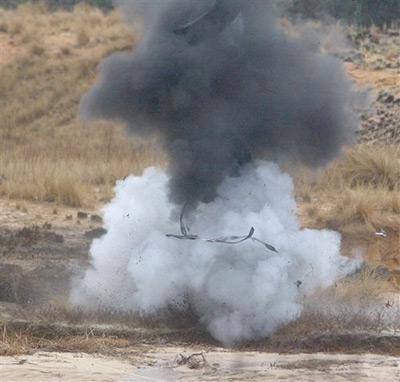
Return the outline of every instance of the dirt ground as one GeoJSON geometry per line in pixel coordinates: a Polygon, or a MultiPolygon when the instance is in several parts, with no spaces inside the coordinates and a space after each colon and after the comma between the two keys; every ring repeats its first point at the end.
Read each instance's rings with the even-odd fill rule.
{"type": "Polygon", "coordinates": [[[88,249],[93,238],[101,236],[104,231],[101,227],[101,218],[98,212],[62,207],[55,208],[51,203],[18,202],[0,199],[1,220],[0,227],[0,252],[1,256],[0,269],[0,289],[1,301],[19,304],[35,304],[45,302],[52,298],[66,298],[68,294],[70,276],[80,269],[88,265],[88,249]]]}
{"type": "Polygon", "coordinates": [[[150,381],[261,381],[273,380],[302,381],[355,381],[359,382],[370,381],[391,382],[400,381],[400,358],[369,354],[356,355],[344,354],[285,354],[254,352],[237,352],[216,348],[203,352],[199,349],[172,347],[142,347],[132,350],[132,356],[127,359],[120,359],[76,353],[53,353],[39,352],[31,356],[8,357],[0,357],[2,382],[16,381],[21,382],[96,381],[100,382],[123,381],[131,382],[150,381]]]}

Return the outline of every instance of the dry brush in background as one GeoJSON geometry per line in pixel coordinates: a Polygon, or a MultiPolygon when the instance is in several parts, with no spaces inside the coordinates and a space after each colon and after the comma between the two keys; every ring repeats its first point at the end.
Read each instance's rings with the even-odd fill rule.
{"type": "MultiPolygon", "coordinates": [[[[77,118],[77,106],[80,98],[96,79],[96,67],[103,57],[117,50],[131,49],[138,36],[122,23],[116,11],[105,13],[99,9],[82,4],[75,7],[72,12],[64,10],[49,11],[44,3],[26,3],[13,10],[0,9],[0,36],[2,47],[0,88],[1,122],[0,127],[1,141],[0,193],[5,197],[77,206],[94,206],[110,199],[115,181],[133,173],[139,173],[147,166],[158,163],[166,163],[155,142],[133,142],[125,134],[122,128],[103,123],[84,125],[77,118]]],[[[296,177],[298,200],[305,212],[303,220],[307,226],[335,228],[342,232],[367,231],[371,233],[382,228],[398,230],[400,209],[399,186],[400,151],[398,145],[363,145],[346,150],[344,156],[317,175],[303,171],[296,177]]]]}
{"type": "Polygon", "coordinates": [[[161,155],[148,142],[132,143],[121,130],[105,123],[84,126],[77,118],[77,107],[80,97],[96,79],[96,67],[102,58],[115,51],[132,47],[136,37],[120,21],[116,11],[106,14],[99,9],[83,5],[75,7],[73,12],[59,10],[49,13],[42,4],[29,4],[20,5],[15,11],[0,9],[1,16],[0,35],[2,42],[2,54],[0,87],[1,121],[1,180],[0,191],[2,195],[11,198],[60,203],[72,206],[94,205],[110,198],[115,181],[131,173],[138,173],[146,167],[161,160],[161,155]]]}
{"type": "MultiPolygon", "coordinates": [[[[71,11],[58,9],[50,12],[44,3],[34,4],[26,3],[13,10],[0,9],[0,42],[2,46],[0,88],[0,104],[1,110],[0,131],[1,137],[0,192],[2,197],[76,206],[97,206],[110,199],[115,181],[133,173],[139,173],[151,164],[165,164],[166,160],[155,142],[133,142],[125,134],[122,128],[104,122],[86,126],[77,119],[77,108],[80,97],[96,80],[96,67],[103,58],[114,51],[132,49],[139,33],[128,30],[115,10],[107,13],[99,9],[80,4],[71,11]]],[[[395,269],[400,267],[399,231],[400,223],[400,152],[398,144],[360,144],[346,150],[343,156],[317,174],[304,170],[297,171],[295,177],[300,219],[305,226],[339,230],[344,236],[344,246],[352,247],[357,240],[373,260],[395,269]],[[375,235],[382,231],[386,233],[386,237],[375,235]]],[[[375,57],[377,52],[373,51],[370,57],[375,57]]],[[[370,54],[364,48],[363,55],[370,54]]],[[[394,51],[388,47],[387,54],[394,51]]]]}

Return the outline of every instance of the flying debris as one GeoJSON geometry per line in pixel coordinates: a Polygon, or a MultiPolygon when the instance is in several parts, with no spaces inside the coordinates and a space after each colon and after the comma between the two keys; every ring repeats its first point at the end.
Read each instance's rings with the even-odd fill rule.
{"type": "Polygon", "coordinates": [[[208,39],[217,34],[222,32],[237,19],[240,13],[240,8],[238,2],[233,2],[229,0],[216,0],[214,7],[209,11],[204,13],[198,17],[191,21],[174,29],[174,34],[185,36],[188,43],[194,45],[208,39]]]}
{"type": "Polygon", "coordinates": [[[185,207],[184,207],[180,216],[180,221],[181,235],[170,234],[166,234],[166,236],[178,239],[189,240],[199,240],[213,243],[236,244],[243,242],[249,239],[262,244],[269,250],[278,253],[275,247],[256,238],[252,236],[256,230],[252,226],[247,236],[227,236],[215,238],[204,238],[197,235],[191,234],[188,225],[184,223],[183,218],[185,207]]]}
{"type": "Polygon", "coordinates": [[[387,235],[385,231],[381,228],[380,231],[375,233],[376,237],[377,236],[387,237],[387,235]]]}

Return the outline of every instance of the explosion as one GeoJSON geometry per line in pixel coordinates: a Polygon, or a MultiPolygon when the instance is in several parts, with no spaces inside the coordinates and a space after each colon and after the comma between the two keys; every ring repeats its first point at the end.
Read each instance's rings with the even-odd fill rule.
{"type": "Polygon", "coordinates": [[[262,159],[291,158],[312,166],[322,165],[337,155],[343,144],[350,143],[354,137],[358,119],[352,107],[355,96],[341,62],[336,58],[320,52],[318,34],[288,36],[280,26],[281,5],[274,1],[162,1],[120,2],[127,23],[142,22],[142,36],[132,55],[122,52],[112,54],[100,64],[98,83],[81,99],[80,114],[84,120],[107,119],[121,122],[136,136],[158,136],[170,160],[167,172],[154,168],[147,169],[142,176],[128,178],[117,183],[115,199],[105,208],[104,222],[107,234],[93,242],[91,249],[92,266],[72,290],[72,303],[85,306],[108,306],[153,314],[170,305],[184,310],[188,302],[213,336],[224,344],[263,337],[298,316],[303,311],[298,297],[310,295],[356,269],[359,262],[340,256],[340,234],[331,231],[301,230],[296,218],[296,206],[291,178],[282,173],[277,165],[262,159]],[[184,222],[179,235],[177,213],[183,210],[190,227],[202,237],[190,235],[184,222]],[[233,235],[239,242],[230,246],[228,238],[233,235]],[[193,240],[178,240],[179,236],[193,240]]]}

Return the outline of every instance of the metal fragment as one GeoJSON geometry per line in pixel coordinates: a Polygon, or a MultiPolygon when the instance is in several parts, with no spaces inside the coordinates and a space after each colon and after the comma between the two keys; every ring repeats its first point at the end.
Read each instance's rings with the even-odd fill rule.
{"type": "Polygon", "coordinates": [[[180,221],[181,235],[170,234],[166,234],[167,237],[170,237],[183,240],[198,240],[213,243],[233,244],[237,244],[245,241],[250,239],[255,242],[261,243],[263,245],[269,250],[278,253],[275,247],[253,236],[255,230],[252,226],[249,232],[246,236],[226,236],[215,238],[208,238],[197,236],[199,235],[190,234],[190,230],[188,225],[183,221],[183,217],[186,205],[185,205],[182,210],[180,217],[180,221]]]}

